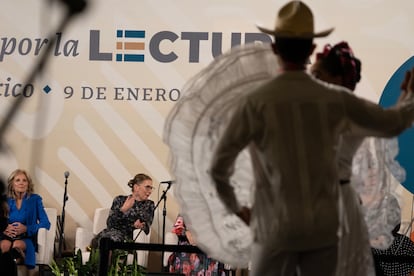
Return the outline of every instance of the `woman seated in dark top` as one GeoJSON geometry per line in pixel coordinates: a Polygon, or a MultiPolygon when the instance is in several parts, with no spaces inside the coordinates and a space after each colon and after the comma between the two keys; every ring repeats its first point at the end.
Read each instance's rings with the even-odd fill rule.
{"type": "Polygon", "coordinates": [[[136,229],[141,229],[145,234],[149,234],[154,215],[155,203],[149,199],[153,189],[152,179],[148,175],[140,173],[136,175],[133,179],[129,180],[128,185],[133,193],[127,196],[123,195],[116,196],[113,201],[107,221],[107,228],[103,230],[96,236],[92,242],[92,248],[98,248],[100,239],[104,237],[117,242],[133,241],[133,231],[136,229]]]}

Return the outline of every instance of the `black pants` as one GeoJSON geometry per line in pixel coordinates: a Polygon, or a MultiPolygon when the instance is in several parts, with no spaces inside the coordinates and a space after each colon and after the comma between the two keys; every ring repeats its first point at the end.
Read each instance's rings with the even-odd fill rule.
{"type": "Polygon", "coordinates": [[[17,266],[10,251],[9,252],[1,253],[0,258],[0,267],[2,271],[2,275],[18,276],[17,275],[17,266]]]}

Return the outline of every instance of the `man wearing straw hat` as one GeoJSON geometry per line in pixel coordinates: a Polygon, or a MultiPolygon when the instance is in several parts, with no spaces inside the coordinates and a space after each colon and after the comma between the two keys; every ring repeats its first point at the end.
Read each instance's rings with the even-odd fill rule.
{"type": "Polygon", "coordinates": [[[314,49],[313,38],[324,37],[330,34],[333,29],[315,33],[312,12],[302,1],[291,1],[282,7],[278,12],[274,29],[258,28],[263,32],[273,35],[275,39],[273,49],[280,62],[282,72],[263,86],[246,95],[232,117],[227,129],[221,138],[213,158],[211,169],[211,175],[216,185],[218,195],[229,210],[235,213],[247,224],[251,226],[255,242],[252,251],[252,265],[251,276],[294,275],[298,273],[302,276],[310,275],[325,276],[334,275],[337,261],[337,249],[339,221],[338,208],[338,190],[339,184],[347,185],[350,180],[337,178],[335,157],[341,134],[348,133],[369,136],[394,136],[411,126],[414,119],[413,80],[414,70],[408,72],[401,86],[403,90],[398,106],[386,109],[355,96],[345,88],[324,83],[315,79],[306,73],[306,64],[314,49]],[[254,204],[251,210],[239,204],[235,193],[229,182],[237,156],[248,145],[250,150],[255,178],[254,204]]]}

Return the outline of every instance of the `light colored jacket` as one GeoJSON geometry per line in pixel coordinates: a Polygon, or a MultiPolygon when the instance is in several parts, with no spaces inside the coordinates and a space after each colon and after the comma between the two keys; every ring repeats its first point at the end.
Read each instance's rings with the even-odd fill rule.
{"type": "Polygon", "coordinates": [[[254,205],[252,209],[252,228],[255,240],[264,244],[269,243],[283,250],[303,250],[319,248],[337,244],[338,216],[338,201],[337,148],[341,134],[389,137],[397,135],[412,124],[414,117],[414,104],[412,100],[393,108],[384,109],[376,104],[357,97],[345,88],[321,82],[302,71],[288,71],[279,75],[263,86],[245,97],[233,117],[216,150],[211,167],[211,174],[215,182],[220,197],[227,207],[235,213],[240,207],[229,181],[235,160],[241,150],[249,146],[252,158],[256,182],[254,205]]]}

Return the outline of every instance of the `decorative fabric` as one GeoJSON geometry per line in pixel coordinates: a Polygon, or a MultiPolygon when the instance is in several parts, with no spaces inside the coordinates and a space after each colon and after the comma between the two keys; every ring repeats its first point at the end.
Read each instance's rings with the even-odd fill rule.
{"type": "MultiPolygon", "coordinates": [[[[200,248],[207,253],[214,251],[212,257],[226,263],[241,267],[246,267],[250,258],[250,249],[252,242],[252,237],[249,227],[242,222],[237,216],[227,210],[217,196],[214,184],[208,172],[213,152],[218,139],[226,128],[228,121],[241,98],[248,92],[269,80],[276,75],[278,69],[276,58],[269,45],[252,44],[238,47],[216,58],[211,64],[188,81],[182,90],[181,98],[172,109],[166,121],[164,133],[164,140],[170,147],[173,159],[171,165],[177,181],[174,187],[174,193],[181,207],[182,213],[188,227],[195,237],[200,248]]],[[[240,203],[247,206],[252,206],[253,184],[254,182],[249,152],[245,151],[237,158],[235,172],[232,178],[232,185],[236,192],[240,203]]]]}
{"type": "Polygon", "coordinates": [[[359,195],[362,201],[366,224],[367,224],[371,246],[380,249],[386,249],[391,245],[393,238],[392,231],[397,223],[401,220],[401,212],[399,205],[395,205],[393,202],[396,187],[393,183],[403,182],[405,178],[405,171],[395,159],[398,152],[398,142],[397,138],[389,139],[367,138],[359,148],[354,157],[352,171],[352,184],[359,195]]]}
{"type": "Polygon", "coordinates": [[[374,262],[372,256],[367,227],[364,218],[359,196],[355,191],[350,184],[345,185],[341,185],[340,191],[341,195],[340,200],[340,205],[342,209],[340,212],[341,216],[341,220],[340,237],[338,245],[338,259],[336,272],[336,276],[375,276],[374,262]]]}

